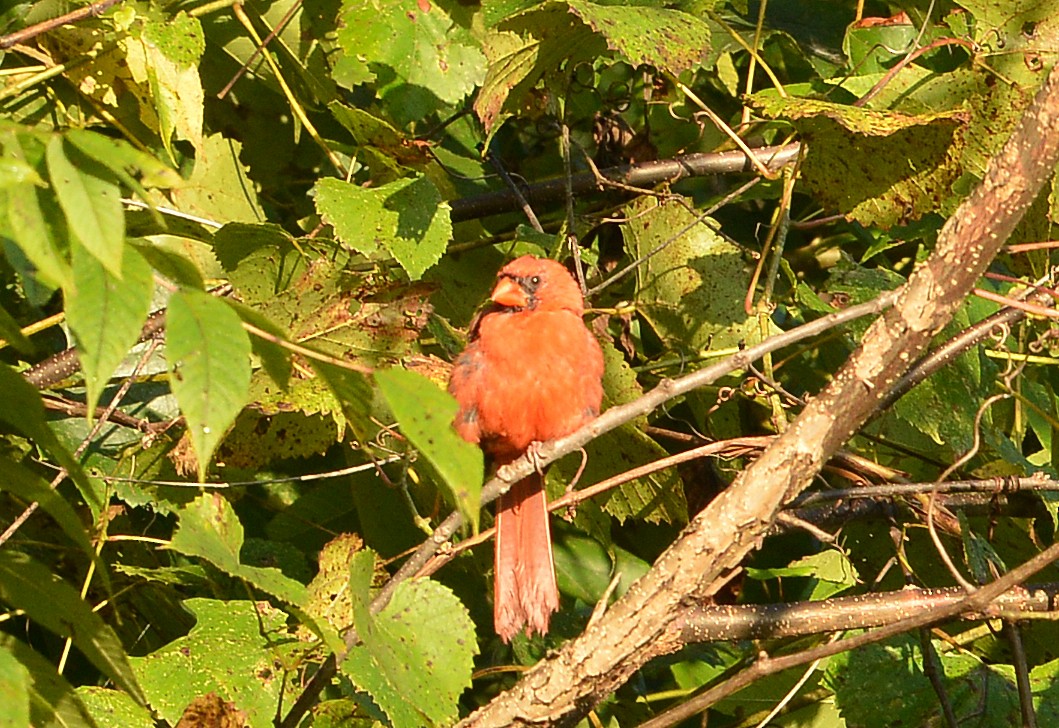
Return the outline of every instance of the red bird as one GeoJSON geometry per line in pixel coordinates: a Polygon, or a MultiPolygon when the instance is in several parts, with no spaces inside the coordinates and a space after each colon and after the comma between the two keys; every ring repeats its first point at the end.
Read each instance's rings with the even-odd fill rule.
{"type": "MultiPolygon", "coordinates": [[[[536,444],[569,434],[598,415],[602,398],[603,355],[598,342],[583,322],[584,302],[579,285],[559,262],[527,255],[511,261],[501,270],[490,298],[494,305],[472,326],[470,343],[454,364],[448,388],[460,405],[454,424],[462,438],[480,445],[497,466],[515,460],[536,444]]],[[[560,605],[555,578],[547,506],[542,477],[538,472],[518,482],[499,500],[496,523],[494,624],[497,633],[506,643],[524,627],[527,634],[547,632],[551,615],[560,605]]]]}

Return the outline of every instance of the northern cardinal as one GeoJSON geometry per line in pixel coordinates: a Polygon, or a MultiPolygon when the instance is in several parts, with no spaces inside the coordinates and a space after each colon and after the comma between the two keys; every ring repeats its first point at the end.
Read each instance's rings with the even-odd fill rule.
{"type": "MultiPolygon", "coordinates": [[[[497,466],[509,463],[540,443],[569,434],[598,415],[602,398],[603,355],[598,342],[583,322],[584,303],[579,285],[559,262],[527,255],[513,260],[501,270],[491,296],[492,306],[472,327],[469,344],[455,362],[448,388],[460,405],[454,424],[462,438],[479,444],[497,466]]],[[[527,634],[547,632],[551,615],[560,607],[555,577],[547,505],[541,473],[536,473],[520,481],[499,499],[496,522],[494,623],[497,634],[507,643],[524,627],[527,634]]]]}

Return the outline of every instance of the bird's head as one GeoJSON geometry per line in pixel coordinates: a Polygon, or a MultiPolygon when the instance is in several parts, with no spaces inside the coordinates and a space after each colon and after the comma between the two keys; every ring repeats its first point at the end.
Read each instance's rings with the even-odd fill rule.
{"type": "Polygon", "coordinates": [[[580,315],[584,312],[584,302],[580,287],[564,266],[553,260],[526,255],[509,262],[499,271],[497,283],[490,297],[495,304],[508,309],[534,311],[549,311],[568,310],[580,315]]]}

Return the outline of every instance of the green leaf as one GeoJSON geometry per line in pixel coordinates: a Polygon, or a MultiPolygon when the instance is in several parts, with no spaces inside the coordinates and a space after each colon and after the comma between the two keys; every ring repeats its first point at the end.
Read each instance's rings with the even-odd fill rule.
{"type": "Polygon", "coordinates": [[[787,119],[806,137],[813,141],[801,170],[807,190],[825,205],[848,215],[864,225],[876,225],[886,228],[910,222],[938,209],[940,201],[952,195],[952,187],[962,172],[959,162],[968,115],[965,111],[944,111],[914,115],[891,111],[885,112],[807,99],[770,99],[759,95],[757,107],[768,117],[787,119]]]}
{"type": "Polygon", "coordinates": [[[440,4],[427,2],[410,5],[400,0],[383,0],[369,4],[353,0],[343,0],[336,41],[345,54],[334,71],[338,83],[353,85],[378,77],[376,90],[392,115],[405,122],[418,121],[446,105],[452,106],[464,99],[482,79],[485,71],[485,59],[470,31],[454,23],[440,4]]]}
{"type": "Polygon", "coordinates": [[[136,148],[124,140],[110,137],[83,129],[70,129],[65,134],[66,140],[84,154],[108,169],[123,182],[146,199],[144,187],[167,188],[180,186],[183,182],[178,172],[148,153],[136,148]]]}
{"type": "Polygon", "coordinates": [[[20,728],[30,725],[30,677],[27,668],[19,662],[13,654],[4,647],[0,647],[0,705],[4,706],[0,713],[0,728],[20,728]]]}
{"type": "Polygon", "coordinates": [[[371,578],[374,570],[374,556],[369,550],[354,555],[350,568],[349,590],[353,603],[354,623],[362,642],[351,650],[340,668],[385,711],[394,728],[415,728],[426,725],[450,724],[458,715],[458,698],[469,685],[477,645],[473,625],[465,608],[450,590],[428,579],[419,579],[400,583],[387,607],[374,617],[369,612],[371,578]]]}
{"type": "Polygon", "coordinates": [[[0,481],[0,491],[8,491],[27,503],[36,502],[46,513],[52,517],[71,541],[79,546],[89,558],[96,559],[96,553],[86,533],[86,528],[70,504],[39,476],[18,463],[5,457],[0,457],[0,472],[4,473],[0,481]]]}
{"type": "Polygon", "coordinates": [[[125,250],[118,276],[80,245],[73,245],[73,285],[65,297],[68,321],[76,339],[79,360],[85,377],[88,414],[90,420],[103,388],[117,367],[126,357],[138,338],[150,306],[154,285],[151,268],[135,249],[125,250]]]}
{"type": "Polygon", "coordinates": [[[65,468],[94,515],[98,515],[103,505],[100,495],[92,486],[80,465],[58,439],[48,424],[40,394],[21,376],[5,364],[0,364],[0,400],[5,403],[0,409],[0,419],[33,441],[65,468]]]}
{"type": "MultiPolygon", "coordinates": [[[[938,714],[937,695],[924,671],[921,646],[912,636],[900,636],[883,643],[870,645],[836,656],[829,661],[825,673],[824,685],[834,690],[836,701],[848,726],[878,726],[880,716],[886,716],[888,725],[928,725],[938,714]]],[[[1008,726],[1020,724],[1017,694],[1013,667],[1001,664],[984,664],[978,656],[963,652],[946,651],[943,643],[934,642],[941,664],[939,677],[956,715],[977,714],[979,725],[1008,726]]]]}
{"type": "Polygon", "coordinates": [[[710,51],[710,30],[708,25],[696,17],[679,10],[638,5],[628,6],[613,4],[602,5],[580,0],[567,0],[571,10],[596,32],[606,38],[609,47],[617,52],[633,66],[650,65],[675,75],[701,64],[710,51]]]}
{"type": "MultiPolygon", "coordinates": [[[[95,728],[96,724],[68,682],[56,671],[55,666],[26,644],[10,635],[0,632],[0,653],[11,655],[28,672],[29,721],[11,724],[20,728],[29,725],[35,728],[95,728]]],[[[6,713],[9,704],[5,702],[2,714],[6,713]]]]}
{"type": "Polygon", "coordinates": [[[202,292],[191,291],[175,294],[170,300],[167,312],[166,346],[171,376],[171,387],[186,419],[198,460],[199,478],[203,478],[215,448],[246,402],[251,375],[250,356],[252,346],[237,314],[221,300],[202,292]]]}
{"type": "Polygon", "coordinates": [[[748,318],[742,304],[750,282],[741,250],[717,232],[711,220],[702,220],[677,200],[658,205],[652,201],[642,199],[631,204],[625,213],[631,218],[640,218],[640,224],[626,228],[627,241],[637,257],[653,256],[637,269],[637,294],[638,308],[664,342],[673,349],[697,355],[707,348],[715,349],[759,342],[763,337],[755,319],[748,318]]]}
{"type": "Polygon", "coordinates": [[[137,704],[125,692],[94,686],[81,686],[76,689],[76,693],[87,711],[96,721],[100,728],[155,728],[156,724],[150,710],[137,704]]]}
{"type": "Polygon", "coordinates": [[[196,153],[192,174],[183,185],[173,190],[171,194],[175,205],[180,211],[219,222],[260,222],[266,219],[256,195],[255,187],[240,159],[242,147],[239,142],[217,133],[205,138],[196,153]]]}
{"type": "Polygon", "coordinates": [[[477,531],[483,468],[483,457],[480,448],[463,440],[451,425],[459,407],[454,399],[432,382],[421,375],[402,369],[376,371],[374,376],[378,386],[404,434],[435,469],[458,509],[477,531]]]}
{"type": "MultiPolygon", "coordinates": [[[[13,265],[50,287],[58,287],[69,282],[69,266],[66,256],[66,231],[61,228],[63,215],[53,196],[40,189],[31,181],[0,188],[0,238],[13,265]],[[22,253],[29,265],[20,264],[11,253],[16,249],[22,253]]],[[[21,137],[10,131],[0,133],[3,156],[36,171],[33,159],[37,156],[44,156],[38,139],[21,137]]]]}
{"type": "Polygon", "coordinates": [[[305,585],[286,576],[278,569],[243,565],[240,561],[240,553],[243,547],[244,533],[242,525],[226,499],[218,493],[205,493],[179,512],[179,524],[168,548],[186,555],[204,559],[231,576],[245,580],[254,586],[283,601],[296,606],[303,604],[308,595],[305,585]]]}
{"type": "Polygon", "coordinates": [[[82,600],[77,591],[53,574],[52,570],[19,552],[6,550],[0,552],[0,601],[19,609],[23,609],[32,620],[61,637],[68,637],[93,665],[142,704],[146,700],[129,663],[121,642],[108,625],[82,600]]]}
{"type": "Polygon", "coordinates": [[[317,209],[324,220],[333,226],[337,238],[355,250],[369,256],[384,250],[392,255],[414,281],[440,259],[448,244],[452,232],[448,205],[443,203],[436,187],[425,176],[398,181],[375,188],[363,188],[332,178],[321,179],[314,188],[317,209]]]}
{"type": "Polygon", "coordinates": [[[174,136],[189,141],[197,150],[201,150],[204,106],[204,94],[198,71],[199,61],[205,49],[203,30],[198,20],[181,11],[164,19],[150,19],[136,27],[142,31],[137,35],[131,35],[125,40],[126,60],[129,70],[136,81],[150,88],[149,102],[154,104],[161,139],[167,151],[173,156],[172,140],[174,136]]]}
{"type": "Polygon", "coordinates": [[[132,660],[153,709],[172,725],[176,725],[186,707],[198,696],[214,692],[246,713],[249,726],[272,726],[284,682],[282,674],[277,672],[279,657],[275,652],[277,641],[289,639],[285,624],[285,615],[263,603],[255,604],[249,601],[223,601],[203,599],[189,599],[182,603],[196,616],[196,624],[187,635],[144,657],[132,660]]]}
{"type": "Polygon", "coordinates": [[[624,594],[635,581],[649,570],[650,564],[617,546],[606,548],[598,541],[580,533],[564,531],[562,535],[554,540],[553,546],[556,575],[562,593],[573,596],[590,605],[596,604],[602,597],[615,575],[620,572],[621,576],[613,596],[618,597],[624,594]]]}
{"type": "Polygon", "coordinates": [[[67,225],[74,239],[81,243],[114,276],[120,278],[125,237],[125,219],[118,187],[114,182],[98,175],[105,170],[86,159],[71,159],[62,137],[56,136],[48,142],[46,156],[50,181],[66,218],[67,225]]]}
{"type": "Polygon", "coordinates": [[[288,577],[277,568],[243,565],[240,557],[244,541],[243,527],[228,501],[218,493],[207,493],[200,496],[179,512],[179,525],[168,547],[172,550],[208,561],[223,572],[240,579],[290,605],[292,612],[317,634],[327,640],[332,650],[341,650],[341,644],[335,633],[307,615],[301,609],[308,599],[308,592],[305,585],[288,577]]]}
{"type": "Polygon", "coordinates": [[[33,344],[22,332],[18,323],[4,307],[0,305],[0,338],[18,350],[21,354],[31,355],[35,352],[35,348],[33,344]]]}

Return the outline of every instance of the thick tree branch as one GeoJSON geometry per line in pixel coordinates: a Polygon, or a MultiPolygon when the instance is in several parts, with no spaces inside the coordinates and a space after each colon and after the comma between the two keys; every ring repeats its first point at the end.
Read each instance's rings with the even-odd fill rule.
{"type": "Polygon", "coordinates": [[[898,304],[872,325],[859,348],[824,391],[808,405],[785,433],[727,489],[692,521],[682,535],[606,614],[554,655],[539,663],[517,685],[460,723],[465,726],[497,726],[574,723],[653,657],[672,651],[682,643],[676,623],[686,597],[708,592],[713,582],[738,565],[767,532],[782,506],[802,491],[833,453],[869,418],[910,363],[920,356],[969,292],[1043,186],[1059,159],[1059,69],[1056,65],[1000,153],[990,161],[984,179],[941,230],[935,251],[918,267],[899,294],[898,304]]]}
{"type": "MultiPolygon", "coordinates": [[[[928,589],[913,588],[815,601],[756,605],[689,605],[681,618],[681,640],[687,644],[717,641],[790,638],[843,630],[862,629],[887,625],[925,612],[946,609],[964,601],[966,593],[960,586],[928,589]]],[[[968,607],[960,616],[964,619],[1025,619],[1036,614],[1049,619],[1059,600],[1059,583],[1043,583],[1005,592],[985,606],[968,607]]]]}

